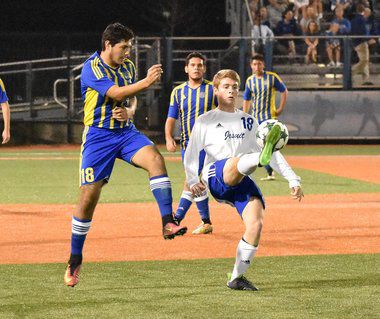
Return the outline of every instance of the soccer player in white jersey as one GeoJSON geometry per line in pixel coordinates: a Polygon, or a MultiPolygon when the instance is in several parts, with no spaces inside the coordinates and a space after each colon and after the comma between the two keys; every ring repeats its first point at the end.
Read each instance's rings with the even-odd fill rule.
{"type": "Polygon", "coordinates": [[[263,150],[257,144],[255,136],[258,125],[257,121],[251,116],[235,108],[240,82],[240,78],[234,70],[221,70],[213,77],[214,93],[217,97],[219,107],[200,116],[195,123],[185,155],[184,163],[189,186],[195,196],[200,196],[207,187],[217,201],[227,203],[235,207],[240,215],[245,225],[245,231],[242,238],[238,244],[235,265],[227,283],[228,288],[239,290],[258,290],[255,286],[243,276],[251,263],[258,248],[263,222],[265,204],[261,191],[250,176],[258,166],[270,165],[289,182],[292,198],[301,201],[303,194],[300,183],[300,178],[296,175],[280,152],[273,152],[275,145],[280,138],[281,132],[280,128],[277,124],[269,131],[263,150]],[[198,174],[198,159],[200,150],[206,151],[205,163],[201,178],[198,174]]]}

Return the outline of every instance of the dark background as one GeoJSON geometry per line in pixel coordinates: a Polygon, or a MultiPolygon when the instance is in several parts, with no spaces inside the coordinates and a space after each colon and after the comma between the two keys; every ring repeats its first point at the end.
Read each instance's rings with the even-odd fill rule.
{"type": "Polygon", "coordinates": [[[6,32],[101,32],[108,23],[118,21],[132,28],[138,36],[149,36],[166,34],[175,36],[204,35],[214,36],[219,35],[228,35],[229,29],[225,21],[225,5],[224,1],[193,0],[189,1],[179,0],[136,0],[128,1],[102,0],[95,1],[53,0],[49,1],[45,0],[2,0],[1,5],[1,15],[0,26],[1,33],[6,32]]]}
{"type": "Polygon", "coordinates": [[[41,59],[65,56],[67,51],[80,55],[89,53],[100,48],[101,33],[109,23],[118,21],[130,27],[139,37],[160,36],[229,36],[230,28],[225,21],[225,1],[194,0],[190,1],[178,0],[158,0],[154,1],[142,0],[123,1],[109,0],[85,1],[63,0],[59,1],[55,0],[17,0],[13,1],[3,0],[0,7],[1,16],[0,23],[0,63],[34,59],[41,59]]]}

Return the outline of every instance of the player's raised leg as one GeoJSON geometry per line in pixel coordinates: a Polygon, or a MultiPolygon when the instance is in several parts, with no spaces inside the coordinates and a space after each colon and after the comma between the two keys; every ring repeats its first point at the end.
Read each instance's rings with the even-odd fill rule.
{"type": "Polygon", "coordinates": [[[173,218],[172,201],[172,192],[170,180],[168,176],[164,160],[157,148],[153,145],[149,145],[142,148],[134,154],[132,160],[134,164],[148,171],[150,180],[150,187],[153,194],[159,207],[160,213],[162,218],[163,232],[164,239],[172,239],[176,236],[184,235],[187,231],[187,227],[180,226],[175,223],[173,218]]]}

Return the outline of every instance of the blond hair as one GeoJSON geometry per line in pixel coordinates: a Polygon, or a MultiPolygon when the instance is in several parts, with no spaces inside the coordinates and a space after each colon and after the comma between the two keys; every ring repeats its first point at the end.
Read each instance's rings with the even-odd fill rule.
{"type": "Polygon", "coordinates": [[[239,83],[238,84],[240,87],[240,78],[237,72],[233,70],[229,69],[224,69],[219,71],[214,75],[213,82],[214,87],[218,87],[222,79],[227,78],[229,78],[239,83]]]}

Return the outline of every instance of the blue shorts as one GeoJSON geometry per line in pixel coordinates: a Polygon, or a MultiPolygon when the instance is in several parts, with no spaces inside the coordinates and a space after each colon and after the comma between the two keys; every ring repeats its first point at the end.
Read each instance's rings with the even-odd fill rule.
{"type": "MultiPolygon", "coordinates": [[[[198,172],[198,176],[200,175],[204,166],[204,164],[206,153],[203,149],[199,154],[199,163],[198,172]]],[[[181,149],[182,163],[184,160],[185,150],[181,149]]]]}
{"type": "Polygon", "coordinates": [[[108,181],[111,175],[116,158],[121,159],[133,165],[132,158],[140,149],[148,145],[155,145],[146,136],[138,131],[132,123],[127,127],[119,129],[108,129],[93,127],[85,127],[82,139],[81,161],[80,174],[80,185],[84,185],[103,180],[108,181]]]}
{"type": "Polygon", "coordinates": [[[252,196],[259,198],[265,209],[265,202],[262,194],[260,189],[255,183],[249,176],[245,176],[239,184],[234,186],[230,186],[224,183],[223,176],[223,169],[225,164],[228,159],[225,159],[217,161],[209,167],[208,183],[209,189],[214,198],[218,201],[222,202],[226,202],[234,206],[238,211],[241,216],[245,208],[252,196]]]}

